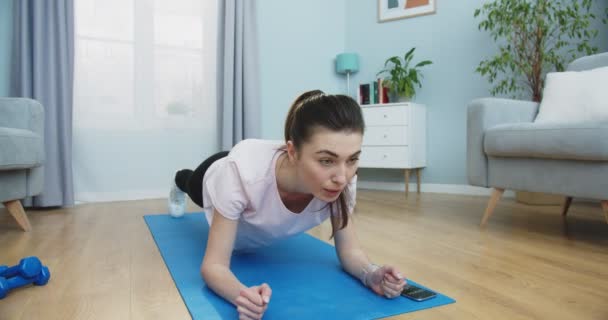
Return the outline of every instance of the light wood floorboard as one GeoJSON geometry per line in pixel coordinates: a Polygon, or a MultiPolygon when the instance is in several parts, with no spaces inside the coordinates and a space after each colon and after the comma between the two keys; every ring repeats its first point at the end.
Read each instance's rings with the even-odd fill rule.
{"type": "MultiPolygon", "coordinates": [[[[359,190],[356,218],[358,236],[371,259],[377,263],[391,263],[399,267],[406,276],[456,299],[455,304],[397,316],[392,319],[608,319],[608,228],[599,203],[573,202],[566,218],[562,218],[560,206],[526,206],[508,198],[501,199],[485,228],[481,229],[478,224],[490,197],[431,194],[426,193],[404,197],[402,192],[359,190]]],[[[190,319],[189,314],[169,274],[143,219],[143,215],[166,212],[166,199],[122,202],[89,204],[53,210],[27,210],[33,230],[25,234],[4,209],[0,209],[0,264],[13,264],[26,255],[38,255],[51,270],[52,278],[47,286],[15,290],[0,302],[0,320],[59,319],[190,319]]],[[[308,232],[329,243],[330,226],[326,223],[308,232]]],[[[195,205],[190,204],[189,211],[199,211],[195,205]]]]}

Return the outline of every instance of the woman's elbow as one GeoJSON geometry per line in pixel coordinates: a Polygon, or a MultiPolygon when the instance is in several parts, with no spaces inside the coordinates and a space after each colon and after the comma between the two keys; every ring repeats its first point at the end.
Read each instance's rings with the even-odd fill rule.
{"type": "Polygon", "coordinates": [[[204,281],[207,282],[207,281],[210,277],[210,267],[208,263],[204,263],[204,261],[201,265],[200,270],[201,276],[204,281]]]}

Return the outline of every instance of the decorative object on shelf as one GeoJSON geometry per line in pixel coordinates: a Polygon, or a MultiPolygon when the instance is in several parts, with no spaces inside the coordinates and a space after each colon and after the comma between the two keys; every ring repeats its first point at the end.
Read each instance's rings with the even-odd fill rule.
{"type": "Polygon", "coordinates": [[[436,0],[378,0],[378,21],[383,22],[412,17],[433,14],[436,10],[436,0]]]}
{"type": "Polygon", "coordinates": [[[350,74],[359,71],[359,59],[357,53],[341,53],[336,56],[336,72],[342,74],[347,74],[347,93],[350,97],[350,74]]]}
{"type": "Polygon", "coordinates": [[[394,97],[391,97],[390,101],[407,101],[416,95],[416,85],[421,89],[421,84],[422,74],[419,69],[424,66],[432,64],[432,62],[428,60],[422,61],[412,67],[410,65],[414,54],[415,48],[411,48],[403,57],[395,56],[388,58],[385,63],[385,69],[377,73],[378,76],[386,74],[387,75],[383,80],[383,86],[389,88],[390,92],[394,97]]]}
{"type": "MultiPolygon", "coordinates": [[[[591,41],[598,35],[595,22],[596,17],[593,12],[593,0],[574,1],[526,0],[496,0],[485,4],[474,12],[475,17],[482,16],[483,20],[479,24],[478,29],[487,31],[498,44],[499,52],[493,57],[481,61],[475,71],[486,77],[492,83],[496,83],[491,91],[492,95],[524,92],[528,94],[532,101],[539,102],[542,98],[545,74],[551,70],[563,71],[566,63],[576,58],[579,53],[589,55],[598,52],[598,47],[591,45],[591,41]]],[[[602,21],[607,23],[608,8],[602,21]]]]}
{"type": "Polygon", "coordinates": [[[382,78],[378,78],[377,80],[370,83],[363,83],[359,84],[358,96],[358,100],[357,100],[360,105],[377,104],[384,104],[389,103],[389,97],[388,88],[383,85],[384,81],[382,78]]]}

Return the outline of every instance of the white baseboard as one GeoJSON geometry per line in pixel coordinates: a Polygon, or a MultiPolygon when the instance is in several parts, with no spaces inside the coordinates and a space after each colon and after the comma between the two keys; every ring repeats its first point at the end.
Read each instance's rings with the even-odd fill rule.
{"type": "MultiPolygon", "coordinates": [[[[487,196],[491,195],[492,189],[467,185],[445,184],[437,184],[423,183],[421,186],[421,193],[439,193],[450,194],[473,195],[487,196]]],[[[363,189],[398,191],[404,192],[405,188],[405,183],[368,181],[358,180],[357,183],[357,187],[363,189]]],[[[416,192],[418,186],[414,183],[409,183],[409,192],[416,192]]],[[[502,197],[515,197],[514,191],[506,190],[502,197]]]]}
{"type": "Polygon", "coordinates": [[[75,201],[77,204],[84,203],[105,202],[122,201],[141,200],[156,199],[167,198],[169,190],[167,188],[162,190],[134,190],[128,191],[106,192],[79,192],[75,194],[75,201]]]}

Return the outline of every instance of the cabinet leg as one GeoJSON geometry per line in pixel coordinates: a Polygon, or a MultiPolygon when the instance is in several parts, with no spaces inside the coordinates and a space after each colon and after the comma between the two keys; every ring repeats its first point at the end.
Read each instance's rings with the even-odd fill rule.
{"type": "Polygon", "coordinates": [[[566,217],[569,208],[571,204],[572,198],[573,197],[566,196],[564,200],[564,202],[562,206],[562,216],[566,217]]]}
{"type": "Polygon", "coordinates": [[[608,200],[602,200],[601,203],[602,208],[604,212],[606,221],[608,224],[608,200]]]}
{"type": "Polygon", "coordinates": [[[405,169],[405,189],[406,197],[409,193],[409,187],[410,173],[410,169],[405,169]]]}
{"type": "Polygon", "coordinates": [[[421,183],[420,176],[420,170],[422,169],[418,168],[416,170],[417,186],[417,193],[420,194],[421,183]]]}

